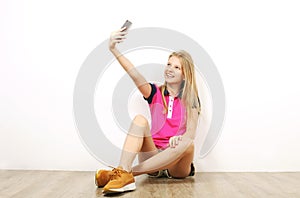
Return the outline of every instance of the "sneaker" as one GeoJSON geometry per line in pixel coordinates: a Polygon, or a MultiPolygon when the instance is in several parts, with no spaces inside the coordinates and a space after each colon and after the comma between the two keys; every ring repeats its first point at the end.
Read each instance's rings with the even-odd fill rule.
{"type": "Polygon", "coordinates": [[[195,174],[195,168],[193,163],[191,163],[191,170],[189,176],[194,176],[195,174]]]}
{"type": "Polygon", "coordinates": [[[173,177],[169,174],[168,169],[167,169],[165,170],[164,171],[164,175],[165,177],[170,179],[171,178],[173,177]]]}
{"type": "Polygon", "coordinates": [[[103,193],[107,194],[110,193],[117,193],[135,190],[136,189],[134,176],[133,175],[131,171],[130,173],[122,169],[122,167],[118,167],[118,168],[113,169],[113,174],[110,181],[105,185],[103,189],[103,193]]]}
{"type": "Polygon", "coordinates": [[[111,170],[97,170],[95,174],[95,185],[98,187],[102,187],[106,185],[110,180],[114,173],[114,170],[110,171],[111,170]]]}
{"type": "MultiPolygon", "coordinates": [[[[193,163],[191,163],[191,168],[190,172],[188,176],[194,176],[195,174],[195,168],[193,163]]],[[[164,169],[164,174],[163,175],[168,178],[172,178],[172,177],[169,173],[167,168],[165,171],[164,169]]]]}

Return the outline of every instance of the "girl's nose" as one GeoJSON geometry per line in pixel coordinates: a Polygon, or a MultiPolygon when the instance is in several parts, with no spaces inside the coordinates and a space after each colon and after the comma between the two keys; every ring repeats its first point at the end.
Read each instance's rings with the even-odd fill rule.
{"type": "Polygon", "coordinates": [[[173,71],[172,67],[167,67],[167,71],[169,72],[173,72],[173,71]]]}

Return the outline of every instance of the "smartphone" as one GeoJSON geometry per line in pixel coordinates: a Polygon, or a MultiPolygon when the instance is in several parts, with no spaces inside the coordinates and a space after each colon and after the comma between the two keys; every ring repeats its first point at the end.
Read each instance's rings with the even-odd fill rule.
{"type": "Polygon", "coordinates": [[[128,20],[127,19],[121,28],[126,27],[125,31],[126,30],[128,30],[132,24],[133,23],[128,20]]]}

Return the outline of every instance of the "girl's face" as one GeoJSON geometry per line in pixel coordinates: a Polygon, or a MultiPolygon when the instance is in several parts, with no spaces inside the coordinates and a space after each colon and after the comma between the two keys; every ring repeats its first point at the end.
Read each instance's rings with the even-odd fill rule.
{"type": "Polygon", "coordinates": [[[164,72],[165,81],[170,84],[180,84],[184,78],[184,76],[182,70],[182,66],[180,62],[179,58],[175,57],[177,56],[171,56],[173,57],[169,58],[167,65],[164,72]]]}

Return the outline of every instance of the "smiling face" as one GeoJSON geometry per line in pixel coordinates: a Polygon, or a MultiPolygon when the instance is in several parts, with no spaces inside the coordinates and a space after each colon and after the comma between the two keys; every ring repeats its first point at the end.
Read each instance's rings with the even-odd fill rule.
{"type": "Polygon", "coordinates": [[[184,78],[183,72],[182,68],[183,69],[181,64],[179,58],[175,56],[171,56],[168,61],[167,65],[165,68],[164,74],[165,80],[168,84],[180,84],[184,78]]]}

